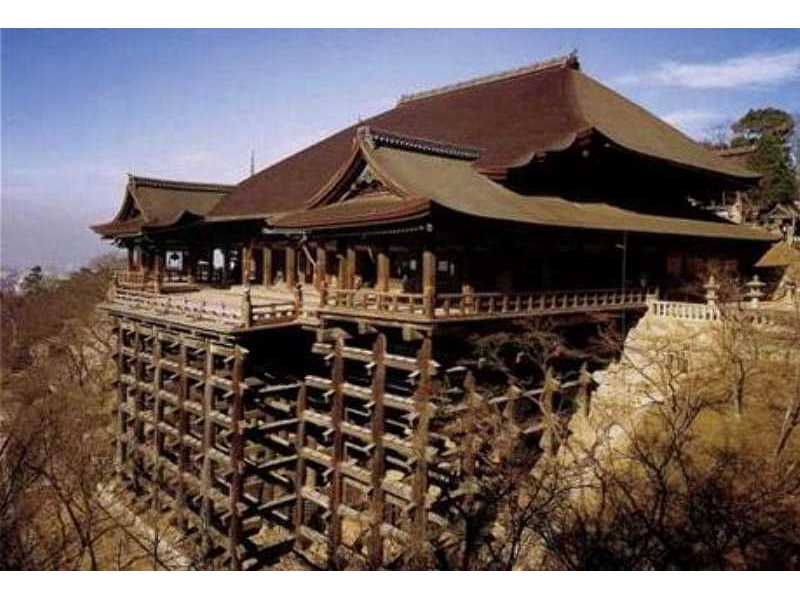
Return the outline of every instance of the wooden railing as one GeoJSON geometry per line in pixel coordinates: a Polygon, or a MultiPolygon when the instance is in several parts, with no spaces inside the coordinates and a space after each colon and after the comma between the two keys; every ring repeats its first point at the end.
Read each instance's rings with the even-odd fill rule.
{"type": "Polygon", "coordinates": [[[323,309],[388,313],[394,315],[408,315],[439,320],[491,317],[507,317],[531,315],[569,313],[588,311],[616,310],[628,308],[645,308],[649,299],[657,294],[656,290],[650,291],[643,288],[625,289],[564,290],[523,292],[507,294],[495,292],[440,293],[431,295],[417,293],[385,292],[370,290],[328,289],[321,304],[323,309]]]}
{"type": "Polygon", "coordinates": [[[152,275],[145,271],[118,270],[114,272],[114,281],[118,289],[122,289],[146,291],[156,292],[158,289],[157,280],[152,275]]]}
{"type": "Polygon", "coordinates": [[[298,318],[298,307],[294,301],[278,301],[251,303],[249,299],[242,301],[238,307],[221,301],[216,302],[190,300],[187,296],[178,297],[156,294],[152,292],[117,288],[111,297],[110,302],[138,312],[145,312],[162,317],[167,316],[199,323],[208,323],[227,328],[237,329],[292,322],[298,318]]]}
{"type": "Polygon", "coordinates": [[[335,288],[327,291],[326,298],[323,304],[330,307],[370,311],[425,315],[425,296],[420,293],[385,292],[366,290],[339,289],[335,288]]]}
{"type": "Polygon", "coordinates": [[[554,314],[567,312],[600,311],[606,309],[645,307],[650,296],[656,294],[643,288],[631,288],[625,290],[615,289],[534,291],[508,294],[498,293],[486,293],[436,294],[436,317],[453,318],[475,315],[499,315],[554,314]]]}

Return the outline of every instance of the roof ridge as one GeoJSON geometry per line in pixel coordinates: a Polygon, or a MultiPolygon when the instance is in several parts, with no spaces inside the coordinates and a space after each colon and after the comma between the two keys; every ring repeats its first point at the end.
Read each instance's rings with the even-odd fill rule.
{"type": "Polygon", "coordinates": [[[369,126],[360,126],[357,131],[357,135],[360,139],[365,140],[376,146],[383,146],[419,152],[464,160],[477,160],[480,156],[480,150],[476,148],[455,145],[450,143],[429,139],[413,137],[373,128],[369,126]]]}
{"type": "Polygon", "coordinates": [[[525,66],[481,76],[419,92],[402,95],[397,103],[398,106],[410,102],[439,95],[462,90],[486,84],[513,78],[557,67],[568,67],[576,69],[581,69],[576,50],[568,54],[536,62],[525,66]]]}
{"type": "Polygon", "coordinates": [[[152,187],[171,188],[177,188],[214,191],[229,191],[234,189],[237,185],[215,183],[211,182],[194,182],[155,178],[138,176],[128,173],[129,184],[133,184],[134,186],[141,185],[152,187]]]}

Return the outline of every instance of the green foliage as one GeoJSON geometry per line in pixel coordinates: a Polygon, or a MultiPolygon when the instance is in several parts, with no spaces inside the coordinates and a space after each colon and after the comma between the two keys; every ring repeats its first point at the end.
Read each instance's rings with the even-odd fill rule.
{"type": "Polygon", "coordinates": [[[777,108],[768,107],[761,109],[751,109],[745,115],[733,124],[731,128],[735,135],[731,145],[735,146],[746,145],[768,134],[777,137],[783,145],[789,140],[794,130],[794,120],[790,114],[777,108]]]}
{"type": "Polygon", "coordinates": [[[750,194],[756,206],[762,211],[768,210],[777,204],[787,204],[793,202],[797,197],[798,185],[785,144],[778,135],[771,133],[766,133],[757,139],[755,151],[749,161],[749,167],[763,175],[757,189],[750,194]]]}

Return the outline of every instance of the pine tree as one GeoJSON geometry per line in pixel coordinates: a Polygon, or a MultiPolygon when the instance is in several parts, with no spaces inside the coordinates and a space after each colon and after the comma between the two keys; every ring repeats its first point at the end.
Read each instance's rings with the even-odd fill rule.
{"type": "Polygon", "coordinates": [[[754,151],[748,161],[748,166],[763,176],[757,188],[751,191],[750,196],[752,203],[758,212],[764,212],[779,204],[791,204],[798,199],[798,183],[796,175],[797,156],[792,150],[792,144],[795,137],[795,120],[788,112],[772,107],[752,109],[730,127],[735,136],[731,142],[731,147],[754,145],[754,151]]]}
{"type": "Polygon", "coordinates": [[[778,204],[789,204],[797,200],[797,181],[793,171],[785,144],[778,135],[771,133],[762,134],[756,143],[755,150],[749,161],[749,167],[763,175],[757,188],[751,193],[754,203],[763,212],[778,204]]]}

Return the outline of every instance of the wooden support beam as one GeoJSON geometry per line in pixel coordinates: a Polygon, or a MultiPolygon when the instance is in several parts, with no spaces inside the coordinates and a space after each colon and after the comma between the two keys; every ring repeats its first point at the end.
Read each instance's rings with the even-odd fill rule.
{"type": "Polygon", "coordinates": [[[303,417],[304,413],[308,407],[307,389],[304,384],[300,386],[297,395],[296,409],[297,421],[297,431],[295,441],[295,450],[297,455],[295,476],[294,481],[294,492],[296,496],[296,503],[294,517],[294,525],[296,540],[296,546],[299,550],[303,550],[303,541],[300,535],[301,528],[305,526],[305,506],[301,491],[305,485],[306,475],[306,462],[303,456],[302,451],[306,443],[306,423],[303,417]]]}
{"type": "Polygon", "coordinates": [[[234,349],[235,353],[232,374],[233,395],[229,410],[229,416],[231,420],[230,435],[229,433],[231,476],[229,487],[229,504],[230,520],[228,534],[228,552],[231,563],[231,569],[237,570],[241,568],[242,559],[239,548],[241,537],[241,517],[239,507],[242,495],[244,466],[243,459],[243,439],[241,427],[241,422],[244,417],[242,390],[242,379],[244,370],[245,350],[237,345],[234,349]]]}
{"type": "Polygon", "coordinates": [[[427,248],[423,251],[422,270],[422,283],[424,310],[426,317],[433,318],[435,309],[436,277],[436,256],[433,250],[427,248]]]}
{"type": "Polygon", "coordinates": [[[349,245],[346,252],[346,263],[345,267],[346,275],[345,274],[347,286],[344,286],[348,289],[353,289],[355,286],[355,281],[357,273],[357,257],[355,248],[349,245]]]}
{"type": "Polygon", "coordinates": [[[118,476],[121,476],[126,460],[126,451],[127,425],[125,409],[125,405],[127,401],[127,385],[123,383],[122,378],[124,366],[123,341],[124,333],[121,324],[120,319],[116,317],[116,364],[117,376],[116,399],[117,403],[116,408],[117,435],[116,438],[116,469],[118,476]]]}
{"type": "Polygon", "coordinates": [[[214,281],[214,247],[212,246],[208,248],[207,257],[208,266],[207,277],[206,282],[210,283],[214,281]]]}
{"type": "Polygon", "coordinates": [[[373,351],[375,364],[373,369],[372,390],[372,404],[371,424],[373,449],[371,459],[371,484],[370,501],[371,523],[368,546],[370,568],[379,569],[383,567],[383,560],[384,548],[381,529],[384,519],[384,505],[385,501],[383,483],[385,472],[384,443],[384,401],[386,370],[386,338],[384,334],[379,334],[375,342],[373,351]]]}
{"type": "Polygon", "coordinates": [[[432,414],[430,399],[432,392],[431,361],[432,355],[432,344],[430,338],[426,338],[418,355],[419,382],[414,399],[415,411],[418,416],[414,431],[414,444],[416,456],[414,476],[412,490],[413,518],[411,524],[411,541],[412,559],[416,568],[423,568],[427,553],[427,507],[426,503],[428,486],[427,457],[426,451],[429,440],[429,425],[432,414]]]}
{"type": "MultiPolygon", "coordinates": [[[[134,394],[134,405],[133,410],[134,426],[134,449],[135,455],[133,467],[133,478],[134,490],[138,493],[141,489],[140,475],[142,468],[142,463],[139,449],[141,448],[144,442],[144,425],[141,416],[141,412],[143,400],[143,391],[141,386],[137,385],[134,394]]],[[[144,370],[144,365],[140,349],[142,340],[139,323],[134,323],[134,381],[141,382],[144,370]]]]}
{"type": "Polygon", "coordinates": [[[164,272],[164,250],[158,249],[154,257],[154,290],[156,293],[160,293],[162,288],[164,272]]]}
{"type": "Polygon", "coordinates": [[[161,395],[162,372],[161,363],[162,348],[160,336],[156,334],[153,343],[152,357],[154,368],[152,388],[153,394],[153,419],[154,423],[153,438],[153,470],[152,481],[153,485],[152,500],[152,507],[157,513],[161,510],[160,493],[163,482],[163,476],[161,464],[164,448],[163,434],[158,426],[163,419],[164,410],[161,395]]]}
{"type": "Polygon", "coordinates": [[[178,457],[178,465],[179,471],[177,495],[177,520],[179,528],[185,529],[187,524],[185,514],[187,508],[185,482],[184,477],[189,469],[189,449],[185,442],[189,427],[189,420],[185,405],[188,395],[187,354],[187,346],[182,335],[179,353],[179,382],[178,405],[178,432],[179,436],[178,457]]]}
{"type": "Polygon", "coordinates": [[[203,552],[207,555],[211,548],[210,530],[211,526],[213,505],[211,493],[213,477],[213,463],[211,452],[214,445],[215,432],[212,418],[214,386],[213,387],[214,362],[211,344],[207,340],[205,355],[203,411],[202,467],[201,476],[201,514],[203,526],[202,535],[203,552]]]}
{"type": "Polygon", "coordinates": [[[347,260],[346,255],[338,254],[336,256],[338,262],[337,269],[337,288],[347,288],[347,260]]]}
{"type": "Polygon", "coordinates": [[[187,248],[184,253],[184,262],[183,267],[189,284],[195,284],[197,277],[197,257],[191,248],[187,248]]]}
{"type": "Polygon", "coordinates": [[[262,249],[262,282],[264,286],[268,287],[272,285],[274,281],[273,266],[273,256],[271,247],[265,245],[262,249]]]}
{"type": "Polygon", "coordinates": [[[389,290],[390,274],[390,259],[385,249],[381,249],[377,255],[377,265],[376,288],[378,291],[385,292],[389,290]]]}
{"type": "Polygon", "coordinates": [[[297,260],[296,249],[290,245],[286,247],[285,266],[286,273],[285,278],[286,284],[289,289],[293,289],[297,281],[297,260]]]}
{"type": "Polygon", "coordinates": [[[316,262],[314,274],[315,276],[315,285],[321,293],[327,286],[327,252],[323,244],[319,244],[316,249],[316,262]]]}
{"type": "Polygon", "coordinates": [[[240,272],[241,270],[241,284],[245,285],[249,282],[251,274],[252,249],[248,246],[243,246],[241,249],[240,272]]]}
{"type": "Polygon", "coordinates": [[[332,371],[333,393],[331,415],[333,432],[331,468],[332,468],[330,491],[330,518],[328,530],[328,565],[330,569],[335,570],[341,568],[339,552],[342,540],[342,521],[339,509],[342,498],[342,475],[341,466],[344,456],[344,441],[341,427],[344,414],[344,400],[343,385],[344,379],[343,338],[339,337],[335,343],[333,366],[332,371]]]}

